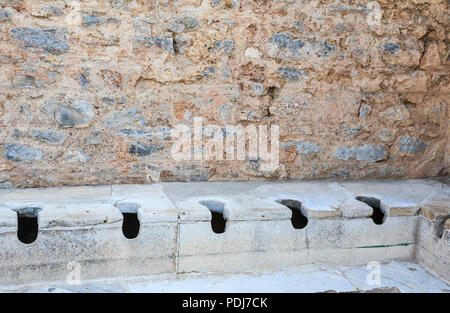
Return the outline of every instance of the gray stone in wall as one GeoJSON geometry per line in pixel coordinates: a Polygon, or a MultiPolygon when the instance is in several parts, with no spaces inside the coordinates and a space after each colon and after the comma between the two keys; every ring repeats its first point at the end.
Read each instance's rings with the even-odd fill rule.
{"type": "Polygon", "coordinates": [[[219,107],[219,111],[221,115],[222,118],[225,119],[230,116],[231,112],[232,114],[233,104],[231,103],[224,103],[219,107]]]}
{"type": "Polygon", "coordinates": [[[175,22],[170,25],[169,24],[168,30],[173,32],[176,33],[180,33],[184,32],[185,28],[183,24],[178,22],[175,22]]]}
{"type": "Polygon", "coordinates": [[[83,89],[87,89],[88,88],[90,84],[89,80],[87,76],[88,76],[87,72],[83,72],[78,74],[77,80],[83,89]]]}
{"type": "Polygon", "coordinates": [[[87,127],[95,115],[93,105],[87,101],[80,99],[72,101],[68,101],[59,104],[56,108],[54,112],[54,117],[59,126],[64,127],[71,127],[80,128],[87,127]]]}
{"type": "Polygon", "coordinates": [[[54,16],[60,16],[64,15],[64,11],[63,10],[59,8],[54,6],[49,5],[43,7],[38,10],[33,10],[29,13],[33,16],[43,18],[48,18],[54,16]]]}
{"type": "Polygon", "coordinates": [[[30,120],[34,118],[34,114],[31,111],[28,104],[27,103],[23,103],[18,106],[18,111],[25,120],[30,120]]]}
{"type": "Polygon", "coordinates": [[[45,6],[42,10],[52,16],[60,16],[64,15],[64,13],[60,8],[53,6],[45,6]]]}
{"type": "Polygon", "coordinates": [[[116,100],[109,97],[102,97],[100,100],[104,103],[108,104],[109,105],[114,105],[116,104],[116,100]]]}
{"type": "Polygon", "coordinates": [[[354,127],[344,126],[344,131],[349,138],[353,139],[360,135],[363,129],[363,127],[361,126],[354,127]]]}
{"type": "Polygon", "coordinates": [[[92,14],[90,15],[83,15],[83,21],[81,25],[85,27],[88,27],[94,25],[98,25],[109,24],[113,23],[116,24],[120,24],[120,20],[119,18],[105,17],[97,16],[92,14]]]}
{"type": "Polygon", "coordinates": [[[319,153],[323,151],[323,148],[318,146],[317,143],[305,142],[289,142],[285,144],[281,147],[284,149],[290,146],[296,146],[297,150],[300,155],[308,155],[312,153],[319,153]]]}
{"type": "Polygon", "coordinates": [[[214,67],[207,67],[204,71],[204,76],[205,78],[215,76],[217,71],[216,70],[214,67]]]}
{"type": "Polygon", "coordinates": [[[336,159],[348,161],[349,160],[353,160],[370,162],[374,162],[387,159],[388,153],[384,150],[382,145],[360,145],[362,146],[344,147],[338,148],[335,154],[336,159]]]}
{"type": "Polygon", "coordinates": [[[29,135],[35,139],[46,143],[55,145],[56,144],[60,144],[64,142],[67,136],[67,135],[59,131],[51,130],[30,130],[29,135]]]}
{"type": "Polygon", "coordinates": [[[400,152],[409,153],[415,155],[422,154],[425,150],[428,145],[428,144],[422,141],[418,138],[414,138],[409,136],[402,136],[400,137],[399,137],[395,145],[398,149],[400,152]]]}
{"type": "Polygon", "coordinates": [[[129,137],[136,139],[166,139],[171,137],[171,128],[163,126],[152,129],[121,129],[116,131],[117,135],[124,138],[129,137]]]}
{"type": "Polygon", "coordinates": [[[174,46],[177,53],[182,54],[185,52],[188,47],[192,45],[192,41],[180,35],[177,35],[174,40],[174,46]]]}
{"type": "Polygon", "coordinates": [[[129,10],[130,7],[134,7],[136,6],[136,2],[135,1],[119,0],[109,0],[104,2],[108,2],[111,7],[115,9],[125,10],[129,10]]]}
{"type": "Polygon", "coordinates": [[[31,162],[40,160],[43,156],[43,152],[41,150],[27,146],[15,143],[5,143],[5,151],[4,156],[9,160],[16,162],[31,162]]]}
{"type": "Polygon", "coordinates": [[[334,177],[341,177],[348,178],[350,177],[350,173],[347,169],[343,168],[342,168],[332,171],[331,176],[334,177]]]}
{"type": "Polygon", "coordinates": [[[91,157],[87,154],[80,150],[76,150],[78,151],[70,151],[64,154],[64,161],[70,163],[86,163],[90,161],[91,159],[91,157]]]}
{"type": "Polygon", "coordinates": [[[12,37],[21,41],[24,49],[34,52],[44,52],[52,54],[57,55],[65,53],[69,50],[70,46],[66,43],[67,31],[65,28],[61,28],[47,29],[39,28],[19,27],[11,30],[10,32],[12,37]]]}
{"type": "Polygon", "coordinates": [[[129,154],[134,154],[140,156],[147,156],[162,150],[164,149],[164,147],[151,144],[143,144],[139,142],[138,142],[131,144],[128,150],[129,154]]]}
{"type": "Polygon", "coordinates": [[[249,82],[249,87],[251,88],[250,90],[250,94],[253,96],[260,96],[264,95],[264,86],[262,84],[253,82],[249,82]]]}
{"type": "Polygon", "coordinates": [[[370,114],[370,113],[372,109],[372,107],[367,105],[362,105],[360,109],[359,114],[360,118],[363,119],[369,114],[370,114]]]}
{"type": "Polygon", "coordinates": [[[146,118],[140,115],[142,111],[136,108],[130,108],[132,109],[122,111],[118,111],[108,114],[103,120],[106,127],[112,128],[128,126],[135,126],[136,124],[140,126],[144,126],[146,122],[146,118]]]}
{"type": "Polygon", "coordinates": [[[305,43],[299,39],[292,39],[291,34],[287,33],[277,33],[279,34],[275,34],[267,41],[271,44],[275,45],[278,49],[283,51],[287,51],[294,57],[299,57],[300,55],[300,51],[299,51],[304,45],[305,47],[305,43]]]}
{"type": "Polygon", "coordinates": [[[221,40],[223,41],[218,41],[214,43],[214,47],[213,50],[214,52],[218,51],[222,51],[228,53],[232,53],[235,51],[236,45],[234,41],[230,40],[221,40]]]}
{"type": "Polygon", "coordinates": [[[60,74],[54,71],[49,71],[49,70],[30,67],[24,67],[14,71],[12,77],[12,88],[42,88],[52,83],[56,82],[59,78],[60,74]]]}
{"type": "Polygon", "coordinates": [[[378,135],[381,141],[385,142],[389,142],[393,141],[395,137],[394,138],[394,134],[390,129],[384,128],[382,129],[381,129],[378,135]]]}
{"type": "Polygon", "coordinates": [[[291,50],[293,52],[297,52],[298,49],[302,48],[305,44],[299,39],[294,40],[289,33],[280,33],[273,35],[269,40],[269,42],[274,43],[276,44],[278,48],[291,50]]]}
{"type": "Polygon", "coordinates": [[[152,29],[152,25],[156,23],[155,22],[154,20],[150,18],[136,17],[137,18],[133,18],[133,25],[137,34],[147,34],[151,33],[152,29]]]}
{"type": "Polygon", "coordinates": [[[0,185],[0,189],[12,189],[13,187],[12,183],[8,181],[4,181],[6,182],[1,182],[0,185]]]}
{"type": "Polygon", "coordinates": [[[218,6],[223,6],[228,9],[234,10],[240,7],[240,0],[231,0],[227,1],[223,0],[210,0],[210,2],[213,7],[218,6]]]}
{"type": "Polygon", "coordinates": [[[385,53],[394,54],[399,50],[401,49],[400,45],[397,44],[391,41],[386,41],[381,45],[379,46],[379,50],[385,53]]]}
{"type": "Polygon", "coordinates": [[[278,75],[285,79],[297,81],[303,74],[303,72],[297,69],[292,67],[288,67],[284,66],[285,67],[280,67],[278,70],[278,75]]]}
{"type": "Polygon", "coordinates": [[[166,38],[152,37],[140,36],[136,36],[135,39],[136,43],[141,44],[148,48],[154,47],[155,46],[163,49],[169,51],[173,52],[175,51],[174,46],[174,42],[173,38],[166,38]]]}
{"type": "Polygon", "coordinates": [[[400,166],[394,166],[384,165],[376,169],[374,173],[375,177],[383,178],[384,177],[403,177],[406,173],[405,168],[400,166]]]}
{"type": "Polygon", "coordinates": [[[319,43],[315,43],[315,50],[316,54],[320,57],[321,56],[327,57],[331,52],[336,50],[337,49],[336,46],[332,45],[326,40],[323,40],[325,41],[319,43]]]}
{"type": "Polygon", "coordinates": [[[87,140],[85,144],[88,145],[94,145],[101,144],[101,132],[97,130],[91,133],[91,137],[87,140]]]}
{"type": "Polygon", "coordinates": [[[335,158],[341,160],[346,160],[355,159],[356,157],[356,147],[340,147],[342,148],[338,148],[335,154],[335,158]]]}
{"type": "Polygon", "coordinates": [[[215,173],[208,167],[193,165],[180,165],[163,171],[164,175],[170,178],[171,181],[208,181],[215,173]]]}
{"type": "Polygon", "coordinates": [[[183,17],[178,19],[170,25],[169,24],[168,30],[171,31],[175,33],[179,33],[192,31],[196,29],[198,25],[198,21],[195,18],[191,17],[183,17]]]}
{"type": "Polygon", "coordinates": [[[11,132],[11,138],[16,139],[17,139],[21,138],[23,134],[21,130],[17,129],[13,129],[11,132]]]}

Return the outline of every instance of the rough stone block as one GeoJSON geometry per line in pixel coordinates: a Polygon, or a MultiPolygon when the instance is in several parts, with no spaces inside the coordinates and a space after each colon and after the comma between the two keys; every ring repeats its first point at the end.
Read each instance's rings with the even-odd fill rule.
{"type": "Polygon", "coordinates": [[[39,28],[19,27],[11,30],[11,35],[12,37],[21,41],[21,45],[24,49],[29,50],[35,52],[44,52],[52,54],[57,55],[65,53],[69,50],[70,46],[66,43],[67,31],[65,28],[46,29],[39,28]]]}

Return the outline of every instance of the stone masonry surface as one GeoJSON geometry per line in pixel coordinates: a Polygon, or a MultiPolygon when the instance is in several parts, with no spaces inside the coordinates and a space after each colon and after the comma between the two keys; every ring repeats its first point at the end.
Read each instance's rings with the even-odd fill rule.
{"type": "Polygon", "coordinates": [[[449,23],[449,6],[446,0],[379,0],[382,15],[379,25],[368,23],[373,12],[367,0],[120,0],[63,1],[31,0],[0,0],[0,188],[17,188],[74,185],[141,184],[171,181],[215,181],[407,178],[421,178],[448,174],[450,162],[448,108],[450,92],[449,23]],[[173,142],[170,131],[177,124],[192,126],[194,117],[202,117],[205,125],[280,125],[280,165],[274,171],[261,171],[257,161],[174,161],[170,153],[173,142]]]}

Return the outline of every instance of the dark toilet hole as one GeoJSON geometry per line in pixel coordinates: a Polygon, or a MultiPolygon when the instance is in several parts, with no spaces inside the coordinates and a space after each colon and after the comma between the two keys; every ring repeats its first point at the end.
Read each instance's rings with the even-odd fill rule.
{"type": "Polygon", "coordinates": [[[289,208],[290,209],[292,213],[291,222],[294,229],[302,229],[306,227],[308,223],[308,219],[303,213],[301,209],[301,202],[300,202],[296,200],[284,199],[286,200],[277,200],[277,202],[289,208]]]}
{"type": "Polygon", "coordinates": [[[38,213],[40,210],[40,208],[25,208],[17,210],[18,226],[17,236],[20,241],[25,244],[31,244],[37,239],[39,226],[38,225],[38,213]]]}
{"type": "Polygon", "coordinates": [[[441,238],[442,238],[444,232],[446,220],[450,218],[450,215],[446,215],[448,216],[440,216],[436,217],[434,225],[434,232],[436,237],[441,238]]]}
{"type": "Polygon", "coordinates": [[[140,227],[140,222],[138,218],[138,210],[140,207],[140,205],[136,203],[123,202],[116,205],[116,206],[121,212],[123,216],[123,220],[122,229],[123,235],[128,239],[133,239],[137,237],[139,233],[140,227]]]}
{"type": "Polygon", "coordinates": [[[360,201],[368,205],[373,208],[373,213],[371,216],[372,219],[375,224],[380,225],[385,221],[386,215],[381,205],[381,201],[379,199],[372,197],[359,196],[355,198],[357,199],[356,200],[360,201]]]}
{"type": "Polygon", "coordinates": [[[205,201],[200,201],[199,203],[204,206],[208,208],[211,213],[211,226],[214,233],[220,234],[225,232],[226,224],[226,220],[223,215],[224,203],[217,201],[212,200],[209,200],[205,201]]]}

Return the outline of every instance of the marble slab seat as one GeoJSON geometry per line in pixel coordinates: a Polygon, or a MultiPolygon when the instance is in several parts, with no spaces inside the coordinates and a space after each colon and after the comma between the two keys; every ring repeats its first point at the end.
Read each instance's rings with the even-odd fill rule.
{"type": "Polygon", "coordinates": [[[81,187],[15,190],[11,192],[3,192],[0,196],[0,247],[0,283],[23,283],[31,281],[54,280],[65,280],[67,276],[78,265],[83,279],[147,275],[174,272],[176,267],[177,210],[162,192],[161,185],[127,186],[81,187]],[[18,223],[17,212],[25,208],[38,208],[37,216],[39,231],[36,240],[29,244],[22,243],[17,236],[18,223]],[[123,213],[130,212],[130,208],[137,214],[140,225],[137,238],[131,239],[125,238],[122,230],[124,218],[123,213]]]}
{"type": "Polygon", "coordinates": [[[286,266],[319,262],[327,262],[337,264],[362,264],[372,260],[409,259],[413,256],[418,217],[414,216],[388,217],[382,225],[376,225],[369,217],[374,209],[363,202],[356,200],[351,192],[336,182],[280,183],[208,183],[209,188],[204,188],[204,183],[173,183],[164,185],[164,191],[179,209],[180,216],[179,249],[178,267],[180,272],[203,271],[238,271],[244,269],[269,269],[275,266],[286,266]],[[292,201],[307,219],[307,225],[301,229],[296,229],[291,221],[292,213],[283,200],[292,201]],[[224,232],[218,234],[213,232],[211,220],[212,215],[210,211],[219,211],[227,222],[224,232]]]}

